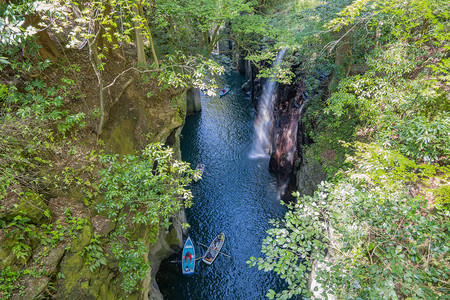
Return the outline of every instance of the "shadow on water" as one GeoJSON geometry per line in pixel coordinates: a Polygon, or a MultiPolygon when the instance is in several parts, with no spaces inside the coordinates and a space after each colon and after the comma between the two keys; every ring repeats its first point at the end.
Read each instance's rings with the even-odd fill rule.
{"type": "Polygon", "coordinates": [[[203,110],[200,114],[188,117],[182,132],[181,148],[183,160],[189,162],[194,167],[201,162],[206,166],[202,180],[192,185],[191,189],[194,195],[194,205],[186,211],[188,221],[191,227],[189,233],[194,243],[197,256],[202,256],[205,250],[199,243],[209,244],[218,233],[223,232],[227,235],[222,252],[232,255],[232,259],[220,255],[211,267],[200,261],[197,262],[195,274],[191,276],[182,276],[180,263],[171,263],[172,260],[180,260],[181,252],[162,262],[157,278],[160,289],[166,299],[264,299],[269,288],[277,290],[283,286],[283,282],[274,274],[260,271],[255,267],[250,269],[246,263],[249,257],[260,255],[262,241],[266,236],[266,230],[270,228],[269,220],[283,217],[286,208],[280,204],[276,181],[268,172],[268,158],[250,159],[249,155],[253,144],[255,112],[248,95],[240,89],[245,79],[236,72],[226,76],[226,84],[231,87],[230,92],[222,98],[201,96],[203,110]]]}

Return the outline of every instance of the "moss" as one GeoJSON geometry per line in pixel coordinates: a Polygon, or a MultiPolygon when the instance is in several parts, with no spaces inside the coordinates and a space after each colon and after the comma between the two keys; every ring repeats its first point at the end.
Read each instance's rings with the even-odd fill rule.
{"type": "Polygon", "coordinates": [[[111,150],[112,153],[117,153],[121,155],[131,154],[135,153],[136,143],[134,135],[135,125],[136,121],[132,118],[130,119],[124,119],[117,123],[112,130],[108,139],[106,142],[107,147],[111,150]]]}
{"type": "MultiPolygon", "coordinates": [[[[121,297],[115,289],[111,288],[111,287],[108,283],[112,282],[112,279],[111,279],[107,281],[104,281],[99,290],[99,299],[112,299],[110,300],[121,299],[126,298],[128,300],[131,298],[127,297],[121,297]]],[[[118,286],[116,285],[115,285],[116,287],[118,286]]]]}
{"type": "Polygon", "coordinates": [[[69,253],[63,261],[61,265],[61,273],[64,274],[64,278],[59,281],[58,293],[56,296],[57,299],[106,299],[111,300],[126,299],[130,300],[135,299],[141,299],[139,292],[127,295],[123,292],[117,280],[117,274],[108,267],[101,267],[94,270],[93,272],[89,271],[89,266],[86,265],[84,259],[80,255],[73,253],[69,253]]]}
{"type": "Polygon", "coordinates": [[[443,185],[436,189],[434,192],[436,198],[435,199],[436,203],[448,205],[450,202],[450,185],[443,185]]]}
{"type": "Polygon", "coordinates": [[[9,247],[0,247],[0,262],[1,260],[0,266],[0,270],[1,270],[6,266],[13,266],[17,260],[15,256],[12,252],[9,247]]]}
{"type": "Polygon", "coordinates": [[[29,190],[25,193],[24,197],[20,199],[20,206],[19,210],[23,211],[23,215],[28,217],[34,222],[38,222],[45,217],[44,213],[48,208],[43,199],[34,191],[29,190]]]}
{"type": "Polygon", "coordinates": [[[38,224],[45,216],[45,212],[48,208],[46,204],[39,194],[31,190],[28,190],[22,193],[20,198],[14,198],[8,199],[4,210],[0,210],[0,218],[11,219],[20,214],[21,216],[26,217],[30,219],[32,223],[38,224]]]}
{"type": "Polygon", "coordinates": [[[57,299],[112,299],[110,300],[120,299],[120,291],[111,291],[111,288],[115,289],[114,285],[109,286],[114,275],[108,268],[104,267],[98,268],[91,272],[88,265],[86,265],[82,256],[75,253],[68,253],[61,265],[61,272],[65,277],[59,281],[59,285],[57,299]]]}
{"type": "Polygon", "coordinates": [[[149,142],[165,142],[172,132],[183,125],[186,114],[186,91],[180,94],[175,96],[170,100],[172,108],[168,110],[164,114],[160,111],[149,111],[146,119],[151,120],[157,120],[160,122],[153,121],[151,128],[149,125],[149,128],[152,134],[149,138],[149,142]],[[153,115],[157,113],[157,116],[153,115]]]}
{"type": "Polygon", "coordinates": [[[78,232],[77,236],[73,241],[70,250],[71,252],[76,253],[83,250],[86,246],[90,244],[91,239],[93,235],[93,229],[90,223],[84,225],[82,229],[78,232]]]}
{"type": "Polygon", "coordinates": [[[60,299],[76,299],[80,292],[78,285],[83,280],[85,280],[90,277],[89,270],[85,265],[84,260],[80,255],[73,253],[67,253],[61,267],[60,272],[65,276],[60,281],[57,298],[60,299]]]}
{"type": "Polygon", "coordinates": [[[166,243],[170,246],[175,245],[180,245],[181,243],[181,242],[178,236],[177,231],[175,227],[172,227],[172,228],[167,235],[165,241],[166,239],[166,243]]]}
{"type": "Polygon", "coordinates": [[[181,119],[181,123],[183,124],[186,116],[187,107],[186,100],[186,92],[181,93],[183,94],[178,95],[175,97],[176,105],[178,109],[178,114],[181,119]]]}

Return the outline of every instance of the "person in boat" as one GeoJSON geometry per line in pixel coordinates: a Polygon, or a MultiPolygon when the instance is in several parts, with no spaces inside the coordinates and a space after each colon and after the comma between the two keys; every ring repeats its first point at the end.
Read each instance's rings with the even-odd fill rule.
{"type": "Polygon", "coordinates": [[[211,261],[213,257],[209,251],[205,258],[207,261],[211,261]]]}
{"type": "Polygon", "coordinates": [[[213,247],[213,250],[217,251],[218,249],[219,244],[219,240],[216,240],[213,247]]]}
{"type": "Polygon", "coordinates": [[[188,258],[191,263],[192,261],[192,256],[190,252],[187,252],[184,257],[185,262],[187,262],[187,260],[188,258]]]}

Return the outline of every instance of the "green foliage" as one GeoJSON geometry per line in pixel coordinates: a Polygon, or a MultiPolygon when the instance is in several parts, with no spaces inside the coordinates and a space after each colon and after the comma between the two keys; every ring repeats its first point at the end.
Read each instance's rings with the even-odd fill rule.
{"type": "Polygon", "coordinates": [[[141,224],[152,229],[145,239],[151,244],[155,243],[160,226],[169,227],[171,216],[180,209],[182,205],[187,207],[191,205],[192,194],[187,188],[195,172],[190,168],[189,164],[173,159],[173,149],[163,147],[161,144],[150,144],[142,152],[141,156],[126,155],[121,159],[116,155],[106,155],[101,158],[105,168],[99,173],[101,180],[100,187],[104,192],[105,200],[97,206],[98,211],[106,213],[109,218],[117,222],[117,228],[113,236],[113,253],[119,261],[119,269],[124,277],[121,286],[125,292],[130,293],[135,290],[137,284],[147,273],[149,264],[145,256],[146,247],[144,241],[139,241],[132,235],[131,228],[140,228],[141,224]]]}
{"type": "Polygon", "coordinates": [[[82,229],[87,223],[86,219],[78,218],[71,215],[69,211],[66,211],[66,216],[63,223],[59,220],[55,223],[43,224],[39,227],[31,223],[30,224],[30,219],[19,214],[14,217],[11,221],[5,221],[1,223],[1,227],[4,231],[8,242],[0,246],[10,250],[24,265],[31,256],[33,250],[32,245],[32,241],[35,240],[39,241],[41,245],[55,247],[67,238],[75,239],[77,235],[78,231],[82,229]]]}
{"type": "MultiPolygon", "coordinates": [[[[448,162],[450,143],[448,132],[448,113],[449,109],[448,92],[443,87],[448,81],[448,62],[444,53],[450,38],[448,34],[449,18],[444,9],[449,4],[441,1],[407,1],[400,4],[396,1],[381,0],[379,1],[330,1],[325,5],[312,9],[308,9],[303,12],[315,16],[315,27],[325,23],[327,29],[337,32],[330,35],[324,32],[319,36],[310,36],[318,30],[311,27],[305,30],[305,35],[298,36],[309,58],[300,57],[307,60],[304,70],[314,71],[323,67],[320,56],[325,54],[323,50],[335,50],[341,45],[345,50],[345,43],[351,45],[344,54],[343,65],[335,66],[330,89],[334,92],[325,104],[320,97],[314,97],[306,115],[307,123],[313,124],[314,130],[311,134],[318,143],[319,152],[329,150],[340,152],[338,138],[346,141],[361,140],[365,141],[374,140],[386,147],[391,147],[416,160],[426,162],[448,162]],[[337,136],[329,139],[329,131],[337,136]],[[349,125],[348,118],[353,125],[340,127],[344,124],[349,125]],[[334,91],[336,82],[340,82],[338,88],[334,91]],[[323,47],[319,54],[316,47],[323,47]],[[353,133],[347,131],[353,126],[353,133]],[[321,114],[322,110],[330,116],[321,114]]],[[[314,93],[314,81],[308,80],[307,88],[314,93]]]]}
{"type": "Polygon", "coordinates": [[[147,259],[147,249],[143,241],[130,241],[126,244],[117,241],[112,244],[112,251],[114,255],[119,261],[119,270],[123,277],[121,284],[121,287],[125,293],[131,293],[136,290],[137,285],[141,280],[147,276],[150,266],[150,264],[147,259]]]}
{"type": "Polygon", "coordinates": [[[315,142],[305,151],[322,164],[331,182],[320,185],[313,197],[297,195],[297,203],[288,205],[290,209],[283,220],[275,222],[263,244],[262,250],[264,257],[250,259],[248,263],[266,271],[274,271],[287,281],[288,289],[279,293],[269,289],[267,297],[285,299],[298,295],[310,298],[325,297],[330,293],[341,299],[440,299],[449,293],[449,264],[446,255],[450,246],[448,236],[448,161],[450,145],[448,123],[449,102],[447,84],[449,71],[446,56],[449,40],[449,16],[444,12],[450,6],[444,1],[362,1],[328,1],[326,5],[306,11],[316,17],[315,25],[325,24],[329,33],[316,36],[312,26],[298,37],[306,48],[299,51],[300,57],[305,59],[303,71],[310,71],[306,78],[311,102],[304,120],[311,137],[315,142]],[[333,51],[346,42],[349,46],[338,65],[333,66],[334,71],[328,98],[315,92],[320,85],[314,72],[331,67],[318,49],[333,51]],[[316,280],[322,288],[309,291],[307,284],[313,262],[317,263],[316,280]],[[365,144],[354,141],[374,142],[365,144]],[[345,163],[344,155],[349,155],[345,163]]]}
{"type": "Polygon", "coordinates": [[[41,224],[42,231],[38,233],[39,240],[42,245],[47,246],[56,247],[60,243],[66,240],[67,238],[74,239],[77,237],[78,233],[89,222],[83,218],[74,217],[70,212],[70,207],[65,212],[65,216],[64,221],[58,220],[55,223],[41,224]]]}
{"type": "MultiPolygon", "coordinates": [[[[32,249],[30,245],[30,239],[37,236],[34,230],[34,226],[29,224],[30,219],[22,216],[18,215],[13,218],[13,220],[4,226],[5,233],[6,238],[9,238],[13,240],[13,242],[9,244],[10,249],[17,259],[25,263],[31,255],[31,251],[32,249]]],[[[2,245],[2,247],[7,247],[7,245],[2,245]]]]}
{"type": "Polygon", "coordinates": [[[89,266],[89,270],[92,272],[96,269],[100,267],[102,265],[106,265],[107,263],[106,258],[103,252],[102,243],[100,240],[100,236],[98,235],[94,235],[94,236],[91,240],[89,245],[87,246],[81,251],[78,254],[82,255],[85,259],[85,264],[89,266]]]}
{"type": "Polygon", "coordinates": [[[232,22],[241,15],[252,11],[252,1],[234,0],[217,1],[215,0],[198,0],[190,1],[182,0],[170,1],[158,0],[154,2],[153,9],[148,11],[150,18],[150,23],[155,30],[156,42],[160,52],[169,54],[180,50],[184,53],[208,55],[227,34],[224,31],[220,32],[228,22],[232,22]]]}
{"type": "Polygon", "coordinates": [[[129,221],[138,225],[143,224],[151,225],[162,224],[168,226],[169,219],[173,212],[178,211],[183,203],[178,199],[183,199],[186,206],[191,206],[192,193],[184,188],[191,180],[192,171],[187,163],[180,162],[173,159],[173,149],[165,148],[160,144],[150,144],[143,151],[141,157],[129,155],[124,156],[121,162],[116,155],[106,155],[102,157],[102,163],[106,166],[100,173],[101,182],[100,186],[105,192],[105,201],[98,206],[99,211],[105,211],[110,219],[124,219],[123,210],[125,208],[131,212],[137,212],[129,221]],[[161,213],[156,216],[155,211],[161,213]],[[146,211],[141,210],[146,207],[146,211]]]}
{"type": "Polygon", "coordinates": [[[448,280],[449,266],[445,256],[450,247],[447,230],[448,211],[428,208],[426,202],[421,196],[411,197],[407,187],[421,178],[426,178],[434,173],[433,167],[418,166],[400,154],[382,149],[374,145],[358,144],[355,156],[348,158],[353,168],[343,173],[341,179],[333,183],[323,183],[313,197],[300,197],[295,205],[287,205],[290,209],[282,222],[276,222],[276,227],[268,231],[269,236],[264,240],[263,247],[264,258],[251,258],[249,262],[251,266],[257,265],[266,271],[273,270],[286,280],[289,285],[288,289],[278,294],[270,293],[274,298],[287,299],[294,295],[313,296],[306,289],[306,285],[313,260],[323,264],[327,267],[317,270],[317,280],[324,290],[322,295],[333,294],[341,298],[358,298],[367,299],[382,298],[415,297],[421,299],[434,299],[449,293],[448,280]]]}
{"type": "Polygon", "coordinates": [[[161,65],[158,73],[152,73],[150,77],[157,80],[160,90],[171,88],[186,88],[193,85],[202,89],[211,89],[216,87],[215,82],[211,77],[210,82],[204,80],[205,74],[223,74],[223,67],[212,60],[206,60],[201,56],[186,55],[176,51],[174,54],[170,54],[165,57],[165,61],[161,65]]]}
{"type": "Polygon", "coordinates": [[[0,271],[0,297],[3,299],[10,299],[14,290],[17,289],[23,290],[26,287],[18,285],[18,280],[22,273],[21,271],[16,271],[11,268],[10,266],[3,268],[0,271]]]}
{"type": "Polygon", "coordinates": [[[82,113],[77,113],[79,114],[71,115],[67,116],[63,122],[58,123],[57,127],[59,132],[63,134],[70,130],[76,126],[78,126],[82,129],[85,125],[85,123],[83,120],[86,114],[82,113]]]}
{"type": "MultiPolygon", "coordinates": [[[[53,168],[50,157],[63,152],[68,141],[61,142],[58,138],[59,132],[64,135],[75,128],[84,126],[83,113],[71,115],[64,107],[64,99],[72,95],[70,86],[74,83],[63,76],[59,85],[50,87],[40,79],[32,79],[28,81],[23,81],[23,87],[19,87],[8,80],[6,84],[0,84],[0,95],[1,99],[0,108],[1,119],[0,128],[0,198],[4,198],[11,186],[19,184],[36,190],[42,180],[39,174],[44,168],[53,168]],[[59,131],[52,129],[56,127],[59,131]]],[[[8,66],[6,74],[14,73],[19,78],[26,74],[45,71],[50,65],[48,60],[41,62],[28,59],[13,59],[8,66]]],[[[21,47],[9,47],[1,50],[12,57],[20,55],[21,47]]],[[[29,53],[35,55],[37,50],[31,41],[26,41],[24,46],[29,47],[29,53]]]]}
{"type": "Polygon", "coordinates": [[[0,45],[7,45],[18,44],[24,41],[26,38],[35,33],[35,28],[26,28],[26,29],[22,27],[26,15],[33,11],[34,9],[33,5],[35,1],[29,0],[24,1],[20,1],[17,3],[7,3],[9,4],[0,3],[0,45]]]}
{"type": "Polygon", "coordinates": [[[0,262],[0,298],[9,300],[13,292],[23,297],[23,276],[30,276],[36,278],[40,278],[43,276],[50,276],[49,270],[42,266],[42,261],[49,253],[51,248],[56,246],[65,241],[76,238],[77,232],[87,224],[87,220],[71,216],[70,209],[66,209],[64,221],[59,220],[54,223],[43,224],[39,226],[32,224],[30,219],[19,214],[9,221],[5,220],[0,220],[1,229],[5,234],[5,242],[0,247],[7,251],[9,250],[21,263],[19,271],[19,265],[11,266],[5,266],[0,262]],[[42,246],[41,249],[34,258],[32,267],[26,264],[36,249],[36,242],[42,246]]]}

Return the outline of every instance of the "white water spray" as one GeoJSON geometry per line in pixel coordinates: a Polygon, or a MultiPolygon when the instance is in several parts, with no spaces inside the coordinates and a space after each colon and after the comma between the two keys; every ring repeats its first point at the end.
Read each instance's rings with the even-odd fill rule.
{"type": "MultiPolygon", "coordinates": [[[[257,115],[255,121],[255,138],[253,148],[250,155],[251,158],[265,157],[269,155],[272,149],[273,116],[273,108],[275,95],[276,79],[271,78],[264,84],[262,95],[258,105],[257,115]]],[[[278,54],[275,61],[275,66],[280,64],[287,49],[283,49],[278,54]]]]}

